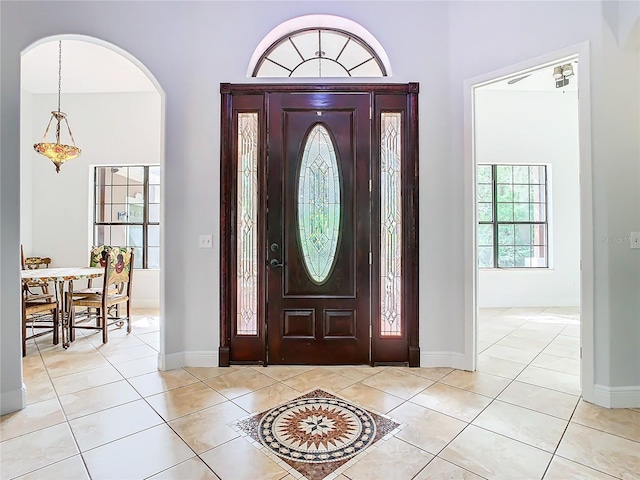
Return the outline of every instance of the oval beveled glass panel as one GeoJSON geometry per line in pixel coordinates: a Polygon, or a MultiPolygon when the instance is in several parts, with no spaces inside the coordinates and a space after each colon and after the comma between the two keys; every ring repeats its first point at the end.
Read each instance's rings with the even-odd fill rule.
{"type": "Polygon", "coordinates": [[[326,127],[318,122],[309,132],[305,142],[299,171],[298,186],[298,234],[305,266],[309,276],[314,283],[321,284],[328,279],[335,261],[340,231],[341,199],[340,173],[333,140],[326,127]]]}

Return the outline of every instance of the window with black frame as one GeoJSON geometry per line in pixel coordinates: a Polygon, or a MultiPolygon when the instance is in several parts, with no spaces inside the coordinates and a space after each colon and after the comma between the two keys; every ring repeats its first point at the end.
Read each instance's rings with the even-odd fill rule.
{"type": "Polygon", "coordinates": [[[153,269],[160,268],[160,167],[152,165],[128,165],[126,166],[104,166],[94,167],[94,228],[93,241],[94,245],[109,245],[134,248],[134,268],[153,269]]]}
{"type": "Polygon", "coordinates": [[[477,187],[476,191],[478,228],[477,233],[477,255],[479,268],[548,268],[547,166],[541,165],[514,165],[480,164],[477,167],[477,187]]]}

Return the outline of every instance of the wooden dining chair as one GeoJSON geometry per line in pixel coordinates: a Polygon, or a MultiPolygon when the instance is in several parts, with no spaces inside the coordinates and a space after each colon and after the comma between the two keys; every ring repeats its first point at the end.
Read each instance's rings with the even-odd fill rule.
{"type": "Polygon", "coordinates": [[[69,337],[72,342],[75,337],[75,329],[90,329],[102,331],[103,343],[108,343],[108,327],[112,325],[123,326],[126,319],[127,323],[127,333],[131,333],[131,299],[134,255],[132,249],[117,247],[109,247],[105,252],[103,283],[102,287],[91,287],[85,290],[76,291],[71,295],[67,295],[71,312],[69,326],[69,337]],[[121,318],[119,307],[123,303],[126,308],[126,315],[121,318]],[[84,323],[95,319],[95,326],[84,323]]]}
{"type": "Polygon", "coordinates": [[[27,282],[23,282],[22,287],[22,355],[26,357],[26,344],[27,340],[36,338],[49,333],[53,333],[53,345],[59,344],[59,328],[58,305],[52,295],[47,296],[30,294],[29,286],[27,282]],[[28,329],[31,329],[32,333],[28,334],[28,329]]]}
{"type": "MultiPolygon", "coordinates": [[[[54,296],[49,290],[49,285],[47,281],[34,280],[30,280],[27,284],[28,289],[27,293],[29,301],[35,301],[53,298],[54,296]]],[[[21,267],[23,270],[30,269],[28,270],[43,268],[48,268],[52,260],[48,257],[27,257],[25,258],[23,245],[21,243],[21,267]]]]}

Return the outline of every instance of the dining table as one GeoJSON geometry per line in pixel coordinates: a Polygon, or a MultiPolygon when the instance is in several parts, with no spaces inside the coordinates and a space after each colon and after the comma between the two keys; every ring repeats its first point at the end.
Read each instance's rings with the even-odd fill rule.
{"type": "Polygon", "coordinates": [[[67,349],[70,343],[69,336],[69,322],[72,306],[71,300],[73,291],[73,282],[77,280],[100,278],[104,275],[104,268],[100,267],[52,267],[54,268],[27,269],[21,271],[22,282],[35,281],[53,283],[55,288],[55,296],[58,303],[59,323],[62,327],[62,348],[67,349]],[[65,291],[69,294],[65,296],[65,291]]]}

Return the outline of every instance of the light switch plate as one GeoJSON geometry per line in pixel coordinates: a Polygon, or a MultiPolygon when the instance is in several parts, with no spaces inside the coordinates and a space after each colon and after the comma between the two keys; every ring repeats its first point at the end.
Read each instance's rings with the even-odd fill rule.
{"type": "Polygon", "coordinates": [[[630,248],[633,249],[640,249],[640,232],[631,232],[630,239],[630,248]]]}
{"type": "Polygon", "coordinates": [[[200,235],[199,238],[199,248],[212,248],[212,235],[200,235]]]}

